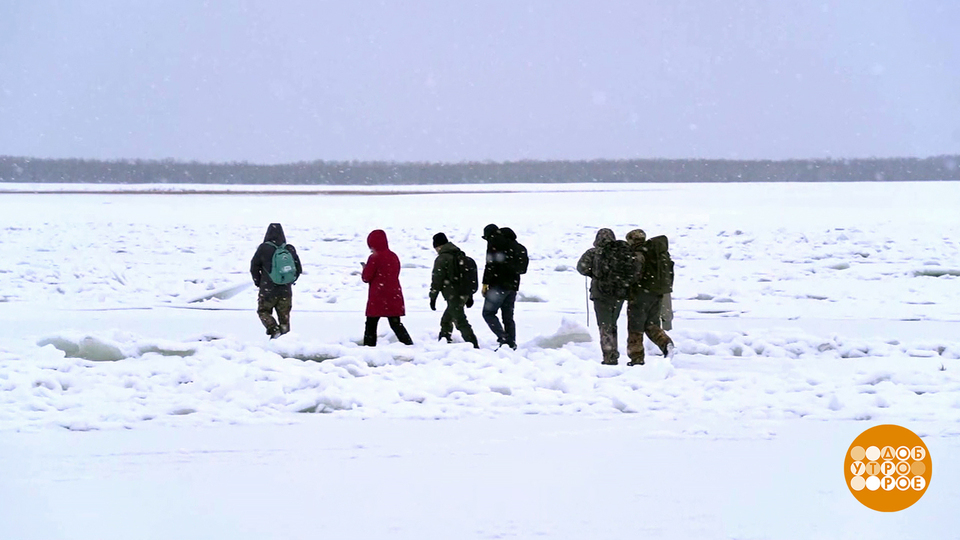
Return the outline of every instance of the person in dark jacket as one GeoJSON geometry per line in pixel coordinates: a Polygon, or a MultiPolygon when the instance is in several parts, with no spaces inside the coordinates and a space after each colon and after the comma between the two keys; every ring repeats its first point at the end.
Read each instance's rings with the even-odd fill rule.
{"type": "Polygon", "coordinates": [[[286,244],[286,240],[281,224],[277,223],[271,223],[266,231],[263,242],[257,249],[251,261],[250,270],[254,284],[259,288],[257,313],[266,330],[267,334],[273,339],[290,331],[290,315],[292,307],[292,284],[278,284],[273,282],[269,275],[273,267],[273,257],[277,248],[284,245],[293,257],[295,263],[297,277],[303,272],[300,260],[293,245],[286,244]],[[272,316],[275,309],[277,320],[272,316]]]}
{"type": "Polygon", "coordinates": [[[482,315],[490,330],[496,335],[499,346],[506,345],[516,350],[516,330],[514,318],[514,309],[520,281],[519,262],[521,248],[512,230],[508,228],[500,229],[494,224],[489,224],[484,229],[483,239],[487,240],[486,261],[483,274],[481,292],[484,298],[482,315]],[[502,325],[496,314],[499,310],[502,315],[502,325]]]}
{"type": "Polygon", "coordinates": [[[441,316],[440,329],[438,340],[452,341],[452,330],[455,325],[465,341],[473,344],[474,348],[479,348],[478,341],[471,326],[466,317],[464,308],[473,306],[472,296],[464,296],[459,293],[454,286],[457,261],[460,249],[448,240],[445,234],[441,232],[433,236],[433,246],[438,253],[432,272],[431,288],[429,293],[430,307],[435,312],[437,297],[441,294],[448,305],[441,316]]]}
{"type": "Polygon", "coordinates": [[[602,228],[597,232],[593,247],[589,249],[582,255],[577,264],[577,269],[580,274],[591,278],[590,293],[590,298],[593,302],[600,336],[600,344],[603,357],[602,364],[617,365],[620,353],[618,349],[617,324],[623,305],[624,301],[619,299],[608,297],[601,292],[595,274],[597,248],[616,240],[614,232],[608,228],[602,228]]]}
{"type": "Polygon", "coordinates": [[[366,307],[366,321],[363,342],[364,346],[375,346],[377,341],[377,327],[381,317],[387,317],[390,326],[402,344],[413,345],[412,339],[399,318],[405,315],[404,298],[399,280],[400,266],[399,257],[389,249],[386,233],[380,229],[372,231],[368,236],[367,244],[372,252],[367,261],[363,264],[362,281],[369,284],[368,300],[366,307]]]}
{"type": "MultiPolygon", "coordinates": [[[[645,353],[643,340],[644,334],[660,349],[664,356],[668,358],[672,356],[675,344],[662,327],[661,319],[664,294],[659,294],[643,289],[639,283],[631,287],[627,308],[627,325],[628,329],[627,352],[630,359],[627,365],[643,365],[645,361],[645,353]]],[[[634,251],[642,268],[646,255],[646,233],[641,229],[636,229],[629,232],[625,238],[630,248],[634,251]]]]}

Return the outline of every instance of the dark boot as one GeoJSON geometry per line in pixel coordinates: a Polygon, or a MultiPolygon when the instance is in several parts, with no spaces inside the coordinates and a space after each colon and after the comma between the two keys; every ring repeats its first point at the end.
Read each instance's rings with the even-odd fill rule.
{"type": "Polygon", "coordinates": [[[644,354],[630,356],[630,360],[627,364],[628,366],[643,365],[645,364],[644,354]]]}
{"type": "Polygon", "coordinates": [[[406,345],[412,345],[413,343],[411,338],[408,332],[398,317],[387,318],[391,328],[397,336],[398,341],[406,345]]]}

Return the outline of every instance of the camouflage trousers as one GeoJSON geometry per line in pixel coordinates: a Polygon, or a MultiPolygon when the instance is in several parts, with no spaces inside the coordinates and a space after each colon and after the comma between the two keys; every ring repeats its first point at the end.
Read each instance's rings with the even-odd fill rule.
{"type": "Polygon", "coordinates": [[[290,317],[292,306],[292,296],[286,297],[277,297],[265,296],[262,291],[258,295],[258,305],[257,312],[258,316],[265,328],[268,335],[272,335],[278,331],[283,334],[290,332],[290,317]],[[273,313],[274,309],[276,311],[277,319],[274,318],[273,313]]]}
{"type": "Polygon", "coordinates": [[[645,334],[662,352],[666,357],[668,344],[672,343],[671,339],[661,327],[661,312],[663,295],[641,292],[632,297],[628,303],[627,312],[627,326],[628,330],[627,353],[631,360],[635,362],[643,360],[645,355],[643,338],[645,334]]]}
{"type": "Polygon", "coordinates": [[[618,331],[617,324],[623,305],[623,300],[594,299],[594,306],[600,337],[600,345],[604,362],[614,364],[618,361],[620,354],[618,348],[618,331]]]}

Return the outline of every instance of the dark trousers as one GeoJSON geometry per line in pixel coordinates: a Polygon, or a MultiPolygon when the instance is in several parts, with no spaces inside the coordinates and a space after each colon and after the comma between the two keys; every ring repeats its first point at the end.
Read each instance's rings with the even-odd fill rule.
{"type": "Polygon", "coordinates": [[[482,312],[483,318],[491,330],[497,337],[499,343],[514,346],[516,342],[516,331],[514,317],[514,310],[517,292],[497,287],[490,287],[485,296],[482,312]],[[503,325],[496,315],[499,310],[502,314],[503,325]]]}
{"type": "Polygon", "coordinates": [[[646,292],[640,292],[633,295],[628,303],[627,312],[627,319],[628,335],[627,348],[628,356],[633,360],[644,359],[643,335],[647,335],[662,351],[666,355],[668,344],[673,342],[661,327],[661,314],[663,295],[646,292]]]}
{"type": "Polygon", "coordinates": [[[284,334],[290,331],[290,315],[292,308],[292,296],[285,296],[273,297],[264,295],[262,291],[258,294],[258,305],[257,312],[258,316],[265,328],[267,334],[272,335],[278,330],[284,334]],[[278,322],[273,316],[274,309],[276,311],[278,322]]]}
{"type": "Polygon", "coordinates": [[[624,302],[623,300],[600,299],[594,299],[594,305],[596,317],[600,335],[600,344],[604,361],[611,362],[616,362],[619,357],[617,330],[617,324],[624,302]]]}
{"type": "Polygon", "coordinates": [[[440,324],[440,337],[450,339],[454,325],[460,333],[465,341],[473,344],[478,348],[478,342],[473,330],[467,319],[465,312],[465,299],[458,296],[453,296],[446,300],[447,306],[441,317],[440,324]]]}
{"type": "MultiPolygon", "coordinates": [[[[363,341],[363,345],[368,346],[375,346],[377,342],[377,329],[380,317],[374,317],[368,316],[366,319],[363,341]]],[[[411,337],[402,323],[399,316],[395,317],[387,317],[389,325],[396,335],[398,340],[405,345],[413,345],[411,337]]]]}

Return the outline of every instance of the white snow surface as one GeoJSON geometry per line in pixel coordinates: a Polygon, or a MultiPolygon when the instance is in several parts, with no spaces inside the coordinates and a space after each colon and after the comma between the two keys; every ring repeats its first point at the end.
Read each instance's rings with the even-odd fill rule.
{"type": "Polygon", "coordinates": [[[554,192],[466,193],[307,195],[6,194],[2,199],[5,229],[0,251],[0,308],[10,330],[0,350],[0,429],[93,429],[185,424],[295,422],[301,413],[331,413],[358,417],[443,418],[471,415],[556,414],[614,415],[633,412],[671,419],[711,411],[742,421],[796,418],[886,421],[938,420],[951,433],[960,419],[960,343],[954,330],[960,318],[958,192],[956,183],[807,184],[636,186],[586,186],[554,192]],[[600,366],[595,324],[588,322],[583,278],[572,269],[600,226],[611,226],[620,237],[635,227],[669,236],[677,267],[675,359],[666,361],[649,342],[646,367],[600,366]],[[432,235],[439,230],[482,262],[484,245],[478,234],[489,221],[514,228],[532,256],[517,309],[520,349],[499,351],[476,306],[467,312],[484,348],[436,343],[438,313],[427,310],[432,235]],[[295,286],[293,334],[268,341],[254,313],[255,290],[247,285],[249,258],[270,221],[284,222],[288,241],[298,247],[306,272],[295,286]],[[359,347],[367,287],[359,279],[359,263],[367,257],[366,233],[383,227],[400,259],[413,347],[398,344],[384,321],[377,348],[359,347]],[[925,332],[900,330],[926,323],[925,332]]]}
{"type": "MultiPolygon", "coordinates": [[[[0,196],[0,447],[0,539],[188,538],[956,538],[960,486],[960,183],[602,185],[344,189],[339,193],[249,193],[248,185],[228,193],[159,193],[155,186],[117,189],[125,193],[58,193],[56,188],[20,185],[0,196]],[[602,366],[593,313],[588,319],[584,279],[573,269],[600,227],[611,227],[621,239],[632,228],[669,236],[677,273],[674,295],[676,356],[669,361],[648,341],[646,366],[602,366]],[[467,312],[482,348],[436,342],[440,314],[427,307],[433,233],[441,231],[480,262],[484,254],[482,228],[489,222],[513,228],[531,253],[517,308],[519,350],[499,350],[476,305],[467,312]],[[843,483],[841,468],[847,447],[862,430],[883,423],[901,424],[924,436],[934,462],[932,485],[922,500],[904,512],[884,516],[858,505],[843,483]],[[294,288],[293,332],[269,341],[258,319],[247,266],[269,222],[281,221],[306,270],[294,288]],[[369,230],[383,228],[400,260],[412,346],[400,345],[382,320],[378,347],[360,347],[367,287],[358,279],[369,230]]],[[[625,362],[625,314],[620,325],[621,362],[625,362]]]]}

